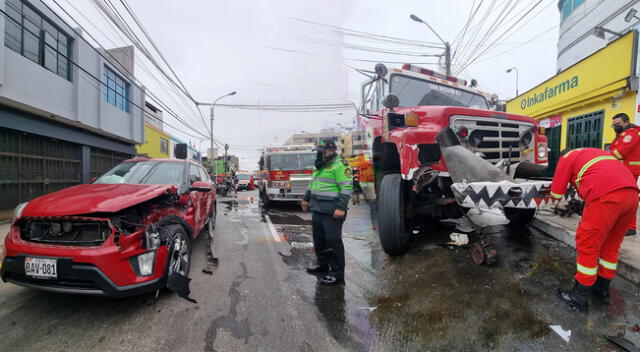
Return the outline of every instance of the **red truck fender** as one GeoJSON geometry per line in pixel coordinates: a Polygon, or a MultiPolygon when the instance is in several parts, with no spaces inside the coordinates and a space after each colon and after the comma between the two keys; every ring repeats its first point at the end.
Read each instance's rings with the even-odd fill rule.
{"type": "MultiPolygon", "coordinates": [[[[419,159],[419,144],[437,144],[436,137],[443,127],[434,123],[423,123],[418,126],[395,130],[390,133],[390,141],[396,145],[400,158],[400,171],[404,180],[411,180],[414,174],[419,168],[421,163],[419,159]]],[[[446,170],[442,161],[434,163],[433,168],[446,170]]]]}

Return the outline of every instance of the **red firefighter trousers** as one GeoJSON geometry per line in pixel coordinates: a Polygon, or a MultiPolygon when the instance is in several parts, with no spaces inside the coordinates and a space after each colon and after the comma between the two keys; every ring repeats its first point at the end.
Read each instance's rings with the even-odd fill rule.
{"type": "Polygon", "coordinates": [[[614,191],[586,204],[584,208],[582,217],[576,233],[577,263],[577,272],[575,276],[576,281],[586,286],[592,286],[595,282],[598,275],[607,279],[611,279],[615,276],[619,250],[627,229],[635,217],[638,206],[638,191],[631,188],[627,188],[614,191]]]}
{"type": "MultiPolygon", "coordinates": [[[[637,221],[636,217],[634,216],[630,226],[629,229],[636,231],[637,225],[636,223],[637,221]]],[[[634,175],[636,182],[637,182],[640,175],[634,175]]]]}

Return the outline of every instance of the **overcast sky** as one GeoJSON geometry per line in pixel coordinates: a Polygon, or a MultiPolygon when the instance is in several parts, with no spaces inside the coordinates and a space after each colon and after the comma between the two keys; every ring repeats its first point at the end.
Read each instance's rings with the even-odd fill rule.
{"type": "MultiPolygon", "coordinates": [[[[409,15],[414,13],[430,24],[445,40],[453,42],[469,18],[474,0],[445,1],[399,0],[392,2],[356,0],[289,0],[253,1],[245,0],[223,1],[199,0],[127,0],[134,11],[182,81],[197,100],[210,101],[233,90],[238,91],[237,95],[225,98],[221,103],[245,104],[268,103],[336,103],[359,100],[359,87],[364,78],[351,68],[372,69],[375,63],[356,60],[391,62],[436,62],[436,58],[381,53],[352,49],[344,45],[408,52],[415,54],[441,54],[441,49],[394,45],[362,37],[349,36],[331,26],[417,41],[438,42],[438,38],[422,24],[411,21],[409,15]]],[[[505,73],[507,68],[515,66],[519,69],[519,90],[523,92],[555,74],[559,16],[555,0],[543,0],[523,21],[517,21],[534,1],[516,7],[507,21],[499,26],[493,37],[481,49],[475,47],[505,3],[514,3],[508,0],[487,0],[478,12],[461,45],[459,39],[455,44],[454,70],[458,70],[465,57],[489,49],[458,76],[466,79],[477,78],[481,90],[498,94],[504,100],[515,95],[515,75],[505,73]],[[498,34],[508,28],[512,23],[516,32],[489,45],[498,34]],[[477,25],[486,13],[484,26],[477,25]],[[492,2],[495,9],[487,11],[492,2]]],[[[259,146],[281,144],[293,133],[350,124],[354,110],[302,113],[254,111],[216,107],[214,128],[218,139],[231,145],[231,152],[239,156],[242,168],[252,170],[256,168],[259,146]]],[[[118,36],[89,1],[58,0],[75,18],[107,48],[127,44],[126,40],[118,36]],[[72,1],[86,19],[77,14],[68,1],[72,1]]],[[[207,133],[198,117],[169,93],[167,88],[153,79],[140,65],[151,67],[136,51],[136,77],[151,91],[160,97],[199,131],[207,133]]],[[[167,131],[184,140],[191,140],[197,148],[206,151],[208,141],[191,137],[167,127],[167,131]]],[[[164,115],[166,121],[185,130],[172,116],[164,115]]],[[[201,108],[208,124],[209,109],[201,108]]],[[[54,0],[45,0],[55,9],[54,0]]],[[[387,64],[392,68],[401,64],[387,64]]]]}

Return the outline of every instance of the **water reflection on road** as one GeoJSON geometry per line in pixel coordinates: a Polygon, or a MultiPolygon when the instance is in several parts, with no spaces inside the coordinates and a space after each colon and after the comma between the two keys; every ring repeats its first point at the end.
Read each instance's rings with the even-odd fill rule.
{"type": "MultiPolygon", "coordinates": [[[[510,228],[499,212],[471,213],[471,218],[486,228],[481,232],[490,238],[498,253],[497,262],[491,267],[475,265],[468,249],[444,245],[453,231],[468,231],[473,228],[463,220],[450,223],[435,223],[425,227],[414,238],[410,251],[402,256],[390,258],[381,251],[367,205],[351,206],[344,228],[344,239],[347,256],[346,287],[321,287],[314,276],[306,274],[304,270],[314,259],[311,243],[311,229],[307,214],[301,214],[295,206],[278,207],[267,212],[277,229],[292,246],[290,253],[281,253],[283,260],[292,270],[288,280],[309,303],[314,304],[334,337],[349,350],[396,350],[401,351],[444,350],[519,350],[526,351],[571,350],[612,350],[603,338],[603,334],[624,336],[640,345],[639,336],[630,329],[640,321],[638,288],[618,277],[612,287],[613,304],[609,307],[593,303],[591,313],[583,314],[569,310],[555,298],[555,287],[570,285],[575,268],[574,250],[528,227],[510,228]],[[562,329],[572,331],[567,343],[549,325],[559,325],[562,329]]],[[[471,233],[471,241],[478,238],[471,233]]]]}

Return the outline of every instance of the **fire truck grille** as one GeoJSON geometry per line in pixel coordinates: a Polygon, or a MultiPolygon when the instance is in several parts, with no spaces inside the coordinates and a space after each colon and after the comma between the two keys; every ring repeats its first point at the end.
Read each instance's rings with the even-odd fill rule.
{"type": "Polygon", "coordinates": [[[309,180],[291,180],[291,189],[290,193],[297,194],[304,194],[306,191],[309,184],[309,180]]]}
{"type": "Polygon", "coordinates": [[[521,161],[521,154],[520,137],[533,129],[533,124],[525,122],[478,117],[466,116],[455,116],[451,118],[451,127],[455,133],[465,127],[468,132],[468,139],[461,141],[467,148],[475,152],[480,152],[486,160],[494,163],[511,158],[512,163],[521,161]],[[474,145],[473,140],[481,140],[480,144],[474,145]]]}

